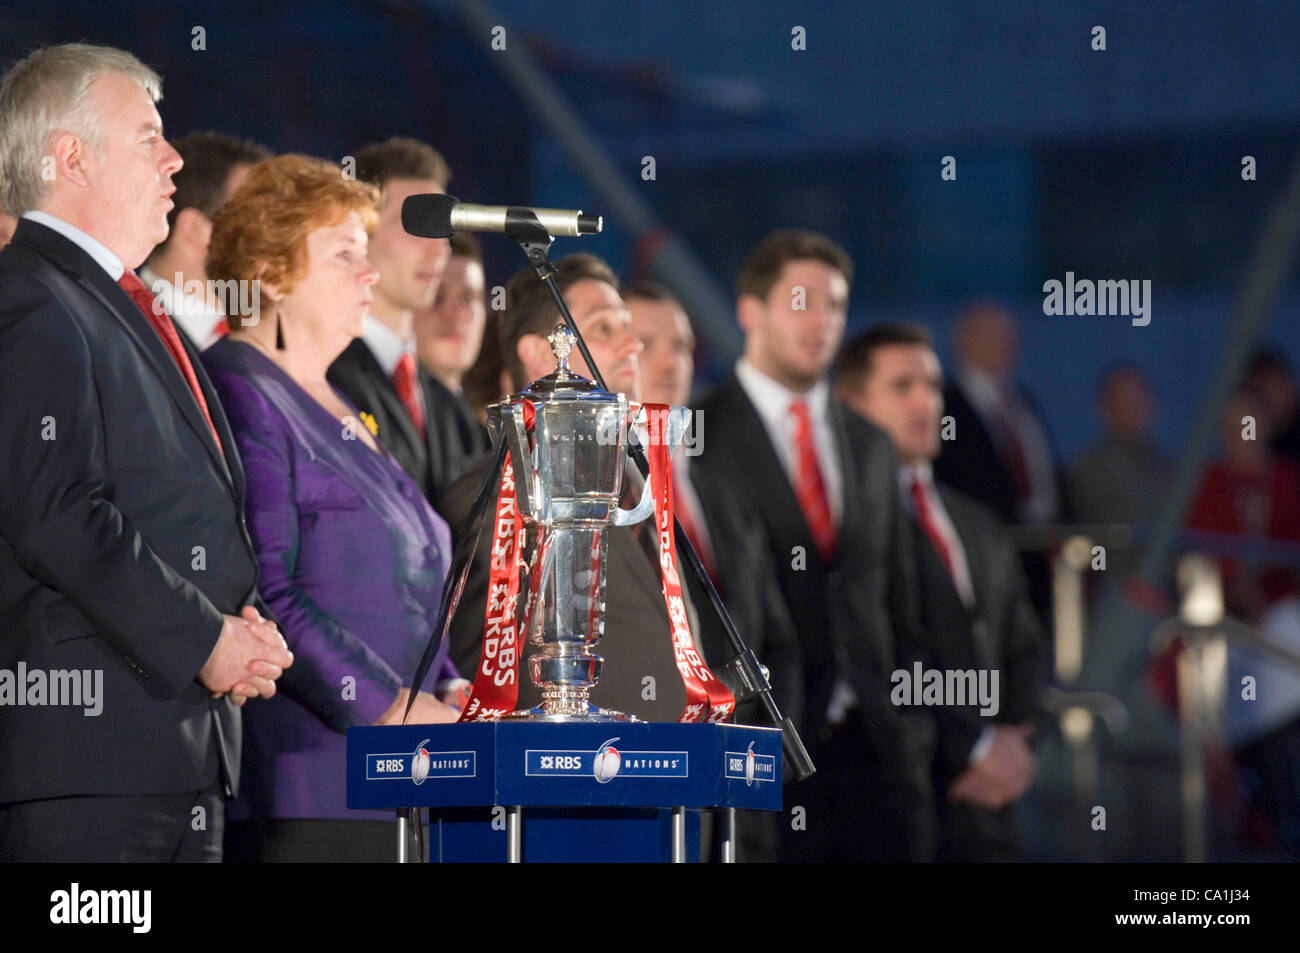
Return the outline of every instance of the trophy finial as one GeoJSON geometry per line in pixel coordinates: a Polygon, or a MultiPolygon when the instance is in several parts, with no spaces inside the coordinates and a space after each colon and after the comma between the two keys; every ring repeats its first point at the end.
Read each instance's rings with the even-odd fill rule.
{"type": "Polygon", "coordinates": [[[556,326],[547,339],[557,359],[557,370],[568,371],[567,359],[574,347],[575,337],[571,330],[566,326],[562,324],[556,326]]]}

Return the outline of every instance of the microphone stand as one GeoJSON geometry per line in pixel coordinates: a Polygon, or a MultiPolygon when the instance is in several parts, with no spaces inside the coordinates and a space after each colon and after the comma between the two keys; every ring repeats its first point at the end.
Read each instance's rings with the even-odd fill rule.
{"type": "MultiPolygon", "coordinates": [[[[725,666],[739,679],[742,691],[737,693],[737,703],[757,696],[772,724],[782,728],[784,754],[795,778],[803,780],[815,773],[815,767],[792,720],[782,714],[772,695],[771,684],[763,667],[744,641],[705,569],[695,548],[674,514],[675,538],[680,555],[706,594],[709,602],[723,626],[729,646],[736,656],[725,666]]],[[[521,247],[538,277],[549,289],[566,326],[573,334],[580,352],[596,383],[604,390],[609,390],[555,280],[555,270],[547,254],[554,239],[528,209],[511,208],[506,221],[505,235],[521,247]]],[[[649,476],[649,464],[640,445],[629,441],[628,454],[644,478],[649,476]]]]}

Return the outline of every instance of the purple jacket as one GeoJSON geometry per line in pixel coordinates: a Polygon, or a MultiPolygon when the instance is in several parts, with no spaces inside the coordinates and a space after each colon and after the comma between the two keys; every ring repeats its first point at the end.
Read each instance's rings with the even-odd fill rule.
{"type": "MultiPolygon", "coordinates": [[[[252,699],[244,708],[243,779],[239,798],[228,806],[231,818],[391,818],[391,812],[350,811],[346,808],[345,731],[348,726],[373,724],[411,679],[436,620],[442,584],[450,565],[450,530],[391,457],[375,453],[252,345],[223,339],[201,355],[229,419],[247,476],[246,513],[260,568],[260,592],[275,615],[295,658],[270,700],[252,699]]],[[[457,677],[443,646],[431,669],[430,681],[457,677]]]]}

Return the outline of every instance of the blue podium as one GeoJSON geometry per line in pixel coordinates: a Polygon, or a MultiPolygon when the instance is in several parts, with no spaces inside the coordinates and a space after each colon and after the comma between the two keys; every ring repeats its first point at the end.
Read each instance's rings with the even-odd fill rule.
{"type": "Polygon", "coordinates": [[[347,802],[352,809],[429,808],[429,859],[437,861],[651,861],[699,859],[700,811],[720,809],[723,860],[734,857],[734,809],[779,811],[782,806],[782,750],[780,729],[730,725],[658,723],[499,721],[461,724],[354,727],[347,731],[347,802]]]}

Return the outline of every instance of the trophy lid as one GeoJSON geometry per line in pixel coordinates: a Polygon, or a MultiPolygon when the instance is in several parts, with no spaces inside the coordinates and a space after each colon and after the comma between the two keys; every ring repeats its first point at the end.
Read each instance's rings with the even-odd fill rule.
{"type": "Polygon", "coordinates": [[[567,359],[576,346],[576,335],[566,326],[559,323],[547,338],[557,361],[556,371],[534,381],[518,395],[535,401],[564,400],[616,401],[619,397],[603,389],[594,382],[570,370],[567,359]]]}

